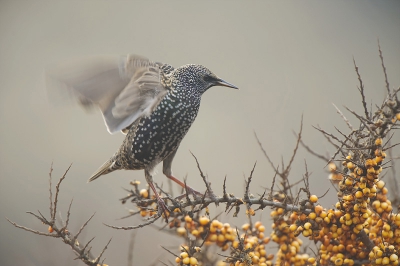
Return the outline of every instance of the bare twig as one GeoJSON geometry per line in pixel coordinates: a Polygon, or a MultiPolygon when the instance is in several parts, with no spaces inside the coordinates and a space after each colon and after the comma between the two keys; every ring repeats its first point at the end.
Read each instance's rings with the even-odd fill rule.
{"type": "Polygon", "coordinates": [[[346,123],[350,130],[353,131],[354,129],[350,122],[349,121],[340,110],[333,102],[332,104],[335,108],[337,112],[343,119],[346,123]]]}
{"type": "Polygon", "coordinates": [[[383,56],[382,53],[380,43],[378,38],[379,57],[380,56],[382,67],[384,73],[386,86],[387,92],[390,98],[390,88],[387,75],[386,68],[384,64],[383,56]]]}
{"type": "Polygon", "coordinates": [[[66,175],[71,167],[72,165],[71,163],[70,165],[67,169],[62,177],[61,177],[56,186],[56,193],[54,198],[53,207],[54,205],[53,213],[51,215],[52,223],[54,223],[56,214],[58,199],[59,192],[59,188],[63,180],[65,179],[66,175]]]}
{"type": "Polygon", "coordinates": [[[369,120],[369,114],[367,109],[367,105],[365,99],[364,91],[364,87],[359,71],[354,58],[353,59],[355,70],[357,74],[360,85],[359,88],[358,88],[362,97],[362,103],[364,108],[365,116],[366,119],[369,120]]]}
{"type": "Polygon", "coordinates": [[[56,192],[53,200],[52,196],[51,181],[51,174],[53,170],[52,165],[49,174],[49,189],[50,207],[49,205],[50,213],[50,219],[46,219],[42,213],[38,211],[39,215],[32,212],[26,212],[32,215],[42,222],[48,226],[48,233],[43,232],[26,227],[18,224],[6,218],[11,224],[17,228],[39,235],[56,238],[60,238],[63,242],[71,247],[74,252],[78,255],[77,259],[79,259],[87,265],[92,266],[97,266],[101,256],[104,252],[108,245],[108,243],[105,247],[98,258],[93,258],[90,254],[91,247],[87,248],[94,238],[90,239],[82,248],[77,238],[80,233],[87,224],[88,222],[93,216],[83,225],[76,236],[69,232],[68,227],[70,219],[71,206],[73,201],[70,202],[67,213],[67,219],[65,223],[61,222],[61,229],[56,224],[56,217],[58,201],[58,197],[60,192],[60,186],[61,182],[65,179],[67,173],[71,166],[71,164],[64,174],[59,180],[56,186],[56,192]]]}

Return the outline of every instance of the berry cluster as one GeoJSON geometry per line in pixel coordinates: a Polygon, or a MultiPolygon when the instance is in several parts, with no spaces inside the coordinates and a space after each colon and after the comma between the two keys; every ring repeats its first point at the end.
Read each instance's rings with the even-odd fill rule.
{"type": "MultiPolygon", "coordinates": [[[[268,255],[265,249],[265,245],[269,243],[270,238],[264,236],[265,226],[261,222],[257,222],[252,226],[249,224],[243,224],[242,229],[243,233],[239,236],[237,230],[233,228],[227,223],[224,224],[217,220],[211,220],[206,216],[199,216],[191,217],[187,215],[182,219],[176,218],[170,222],[170,228],[176,227],[177,234],[183,237],[189,237],[192,239],[203,241],[206,246],[217,245],[223,252],[231,248],[231,254],[224,262],[220,261],[218,265],[256,265],[263,266],[272,265],[272,260],[274,256],[271,254],[268,255]]],[[[176,259],[177,265],[197,265],[197,260],[187,252],[182,252],[176,259]]],[[[183,247],[187,250],[190,247],[183,247]]]]}
{"type": "MultiPolygon", "coordinates": [[[[300,218],[297,212],[294,212],[289,215],[283,208],[278,208],[275,210],[271,211],[271,216],[273,219],[271,238],[271,240],[279,245],[279,249],[276,255],[276,265],[294,265],[298,266],[307,264],[309,259],[309,255],[300,253],[300,248],[303,243],[301,239],[297,237],[302,228],[297,226],[296,223],[300,218]]],[[[301,217],[303,218],[306,216],[302,213],[301,217]]],[[[307,234],[308,231],[306,231],[302,234],[307,234]]],[[[307,223],[307,230],[309,229],[307,223]]]]}

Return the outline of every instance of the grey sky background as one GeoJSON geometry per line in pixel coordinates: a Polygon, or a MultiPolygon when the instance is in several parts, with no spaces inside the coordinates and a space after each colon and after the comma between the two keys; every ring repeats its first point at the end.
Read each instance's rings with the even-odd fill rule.
{"type": "MultiPolygon", "coordinates": [[[[117,225],[137,225],[141,219],[115,220],[126,214],[126,208],[117,200],[126,194],[122,189],[134,178],[145,184],[143,171],[114,172],[87,185],[87,178],[117,150],[123,139],[121,134],[109,135],[98,112],[87,114],[77,106],[57,106],[48,102],[44,85],[44,69],[47,65],[73,57],[97,54],[141,54],[153,60],[168,63],[176,67],[189,63],[203,64],[223,79],[240,87],[239,91],[216,86],[204,94],[198,118],[181,145],[173,165],[174,174],[182,180],[187,174],[187,182],[199,190],[204,190],[195,162],[189,151],[194,153],[211,181],[215,192],[221,195],[223,179],[226,174],[228,191],[240,196],[243,191],[244,180],[257,160],[252,191],[255,195],[263,192],[263,187],[270,187],[273,173],[253,137],[256,132],[274,163],[280,164],[282,156],[288,162],[295,144],[293,130],[298,131],[302,114],[304,118],[303,140],[316,151],[326,154],[335,152],[311,125],[318,125],[333,133],[336,126],[348,133],[345,123],[336,113],[332,103],[340,107],[355,126],[358,122],[344,110],[343,104],[357,111],[362,110],[353,63],[353,56],[359,67],[365,86],[368,104],[380,104],[386,92],[377,45],[379,37],[391,88],[400,86],[400,1],[135,1],[0,1],[0,214],[0,257],[4,265],[84,265],[74,259],[72,251],[60,241],[23,232],[8,224],[4,217],[38,230],[48,229],[24,212],[40,210],[48,214],[48,172],[52,161],[54,181],[61,176],[69,164],[74,163],[61,189],[59,208],[65,219],[68,202],[74,198],[70,230],[75,232],[92,213],[97,214],[83,235],[84,242],[95,236],[93,251],[97,254],[109,238],[113,239],[105,255],[109,265],[126,265],[131,232],[109,229],[101,223],[117,225]]],[[[159,258],[165,262],[174,258],[159,247],[165,246],[176,252],[181,240],[147,227],[137,232],[133,254],[137,265],[148,265],[159,258]]],[[[305,159],[311,172],[311,191],[320,196],[330,187],[325,164],[300,148],[292,170],[292,183],[302,178],[305,159]]],[[[333,188],[322,201],[325,207],[330,207],[336,202],[333,188]]],[[[245,219],[228,216],[225,220],[240,227],[245,219]]],[[[255,215],[268,225],[270,213],[266,210],[255,215]]],[[[168,185],[160,169],[154,181],[168,185]]],[[[394,149],[394,155],[399,155],[399,149],[394,149]]],[[[218,214],[223,207],[212,214],[218,214]]]]}

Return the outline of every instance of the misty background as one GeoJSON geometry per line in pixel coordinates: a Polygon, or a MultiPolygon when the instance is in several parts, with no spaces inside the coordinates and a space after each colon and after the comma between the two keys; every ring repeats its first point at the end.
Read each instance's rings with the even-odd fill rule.
{"type": "MultiPolygon", "coordinates": [[[[239,91],[216,86],[204,94],[198,117],[182,143],[173,164],[174,175],[182,180],[187,175],[187,183],[201,192],[205,189],[190,150],[196,155],[216,194],[222,194],[223,179],[227,175],[227,191],[242,196],[244,180],[257,160],[251,191],[255,195],[263,193],[263,187],[269,187],[274,173],[261,151],[254,137],[255,131],[275,165],[289,160],[296,142],[293,130],[298,131],[304,115],[303,140],[317,152],[330,156],[335,151],[312,125],[318,125],[332,133],[335,126],[347,133],[348,129],[332,105],[336,104],[356,127],[359,122],[344,109],[344,105],[362,113],[361,98],[357,89],[358,82],[353,63],[355,58],[364,82],[368,106],[381,103],[386,95],[385,82],[378,53],[377,38],[381,44],[391,88],[397,88],[400,84],[400,1],[133,1],[1,1],[0,6],[0,257],[3,265],[82,265],[70,248],[57,239],[39,236],[17,229],[6,221],[5,217],[36,230],[47,231],[47,227],[25,212],[40,210],[45,216],[49,214],[48,173],[53,161],[53,185],[72,162],[72,167],[61,187],[58,209],[65,219],[69,202],[73,198],[70,230],[74,233],[93,212],[97,213],[81,237],[84,243],[94,236],[93,251],[97,256],[110,237],[114,237],[105,254],[107,265],[126,265],[131,232],[107,228],[103,223],[121,226],[136,225],[142,222],[140,218],[116,220],[127,214],[127,205],[122,205],[118,200],[127,194],[122,188],[129,188],[129,181],[136,179],[145,187],[144,171],[116,171],[87,185],[87,178],[116,151],[124,138],[122,134],[110,135],[105,128],[100,112],[87,113],[76,105],[56,105],[48,102],[44,82],[44,70],[47,65],[73,57],[97,54],[137,54],[178,67],[190,63],[202,64],[227,81],[239,87],[239,91]]],[[[160,259],[165,262],[174,260],[173,256],[161,249],[160,244],[177,253],[183,240],[161,232],[150,226],[137,231],[133,253],[135,265],[148,265],[160,259]]],[[[311,173],[311,192],[321,196],[330,186],[325,163],[300,148],[292,168],[291,183],[300,180],[305,172],[304,159],[311,173]]],[[[328,209],[335,203],[335,191],[332,187],[326,197],[320,200],[328,209]]],[[[240,227],[245,220],[243,207],[240,218],[233,218],[231,213],[223,220],[240,227]]],[[[257,213],[254,219],[261,219],[269,229],[270,217],[268,208],[257,213]]],[[[167,187],[167,179],[159,168],[154,181],[167,187]]],[[[215,216],[224,210],[222,206],[210,215],[215,216]]],[[[398,156],[400,152],[396,146],[393,156],[398,156]]],[[[180,191],[174,186],[175,196],[180,191]]],[[[398,134],[393,141],[400,141],[398,134]]]]}

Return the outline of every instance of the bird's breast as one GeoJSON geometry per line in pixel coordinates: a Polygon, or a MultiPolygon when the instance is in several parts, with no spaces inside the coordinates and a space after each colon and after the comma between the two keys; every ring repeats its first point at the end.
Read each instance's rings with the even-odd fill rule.
{"type": "Polygon", "coordinates": [[[146,165],[157,163],[162,161],[171,153],[177,149],[181,141],[188,131],[195,119],[199,109],[200,102],[191,101],[173,93],[168,93],[156,108],[150,116],[142,118],[133,133],[130,150],[128,154],[132,161],[139,162],[146,165]]]}

